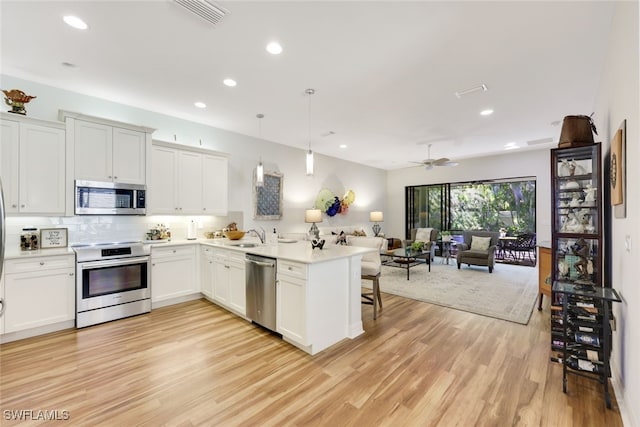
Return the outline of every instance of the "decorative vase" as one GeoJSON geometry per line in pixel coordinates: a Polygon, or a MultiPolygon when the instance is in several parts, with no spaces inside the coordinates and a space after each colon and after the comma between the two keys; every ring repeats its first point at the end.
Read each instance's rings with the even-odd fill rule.
{"type": "Polygon", "coordinates": [[[5,94],[5,103],[10,106],[11,106],[11,110],[8,112],[24,115],[26,115],[26,111],[24,105],[32,99],[36,98],[36,96],[31,96],[27,95],[22,91],[17,89],[8,90],[10,91],[5,90],[1,91],[5,94]]]}

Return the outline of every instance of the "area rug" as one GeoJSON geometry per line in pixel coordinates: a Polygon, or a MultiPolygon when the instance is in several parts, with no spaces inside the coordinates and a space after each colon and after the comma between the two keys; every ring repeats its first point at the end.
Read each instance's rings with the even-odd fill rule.
{"type": "MultiPolygon", "coordinates": [[[[456,264],[441,264],[437,257],[428,273],[426,265],[411,267],[410,280],[406,280],[406,269],[394,267],[383,266],[380,281],[380,288],[382,292],[400,296],[521,324],[527,324],[537,297],[538,288],[537,281],[537,268],[503,264],[496,265],[491,275],[486,267],[464,266],[458,271],[456,264]]],[[[362,280],[363,287],[371,288],[372,284],[371,280],[362,280]]]]}

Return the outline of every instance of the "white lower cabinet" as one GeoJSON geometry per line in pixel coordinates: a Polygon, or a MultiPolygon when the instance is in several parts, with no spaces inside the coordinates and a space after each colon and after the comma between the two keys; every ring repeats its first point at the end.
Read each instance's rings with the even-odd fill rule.
{"type": "Polygon", "coordinates": [[[5,264],[4,291],[3,304],[4,334],[49,325],[56,323],[73,320],[75,316],[75,259],[73,255],[62,255],[64,256],[38,257],[26,259],[7,260],[5,264]]]}
{"type": "Polygon", "coordinates": [[[196,275],[196,245],[185,245],[183,246],[153,247],[151,253],[152,268],[151,275],[151,291],[152,305],[164,301],[180,297],[192,295],[200,292],[196,275]]]}
{"type": "Polygon", "coordinates": [[[246,315],[245,265],[245,254],[242,252],[215,248],[214,256],[213,300],[218,303],[226,307],[243,316],[246,315]]]}
{"type": "Polygon", "coordinates": [[[200,249],[200,282],[202,294],[211,299],[213,299],[213,292],[215,272],[215,260],[212,247],[202,246],[200,249]]]}
{"type": "Polygon", "coordinates": [[[308,345],[307,321],[306,317],[307,267],[305,264],[288,261],[279,260],[277,267],[277,332],[282,334],[283,336],[304,346],[308,345]]]}

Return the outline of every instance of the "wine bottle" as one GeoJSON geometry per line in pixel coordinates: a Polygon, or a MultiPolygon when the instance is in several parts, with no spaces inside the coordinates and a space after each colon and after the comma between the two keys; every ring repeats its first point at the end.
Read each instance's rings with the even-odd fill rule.
{"type": "Polygon", "coordinates": [[[604,353],[600,350],[595,350],[580,348],[570,348],[567,345],[567,351],[571,353],[571,355],[576,357],[580,359],[588,360],[594,362],[604,362],[604,353]]]}
{"type": "Polygon", "coordinates": [[[575,341],[576,343],[599,347],[601,346],[601,341],[599,336],[595,334],[588,333],[582,332],[576,332],[574,335],[575,341]]]}
{"type": "Polygon", "coordinates": [[[573,369],[577,370],[590,372],[600,374],[604,373],[604,367],[602,364],[593,362],[588,360],[580,359],[574,356],[571,356],[564,360],[561,358],[557,358],[551,357],[550,360],[561,364],[565,364],[573,369]]]}

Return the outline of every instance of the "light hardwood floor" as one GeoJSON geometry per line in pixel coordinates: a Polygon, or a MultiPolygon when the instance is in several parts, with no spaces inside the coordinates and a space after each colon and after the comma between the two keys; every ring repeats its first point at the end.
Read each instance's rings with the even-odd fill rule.
{"type": "Polygon", "coordinates": [[[363,306],[365,334],[354,340],[347,340],[313,357],[202,299],[156,310],[152,313],[80,330],[68,330],[0,346],[2,426],[18,424],[6,419],[6,410],[67,410],[71,421],[58,421],[55,425],[126,426],[142,425],[281,426],[540,426],[622,426],[614,396],[613,410],[606,410],[600,383],[571,376],[566,395],[562,393],[560,366],[549,362],[549,313],[547,300],[542,313],[534,309],[529,325],[525,326],[389,295],[383,294],[384,309],[373,322],[371,306],[363,306]]]}

